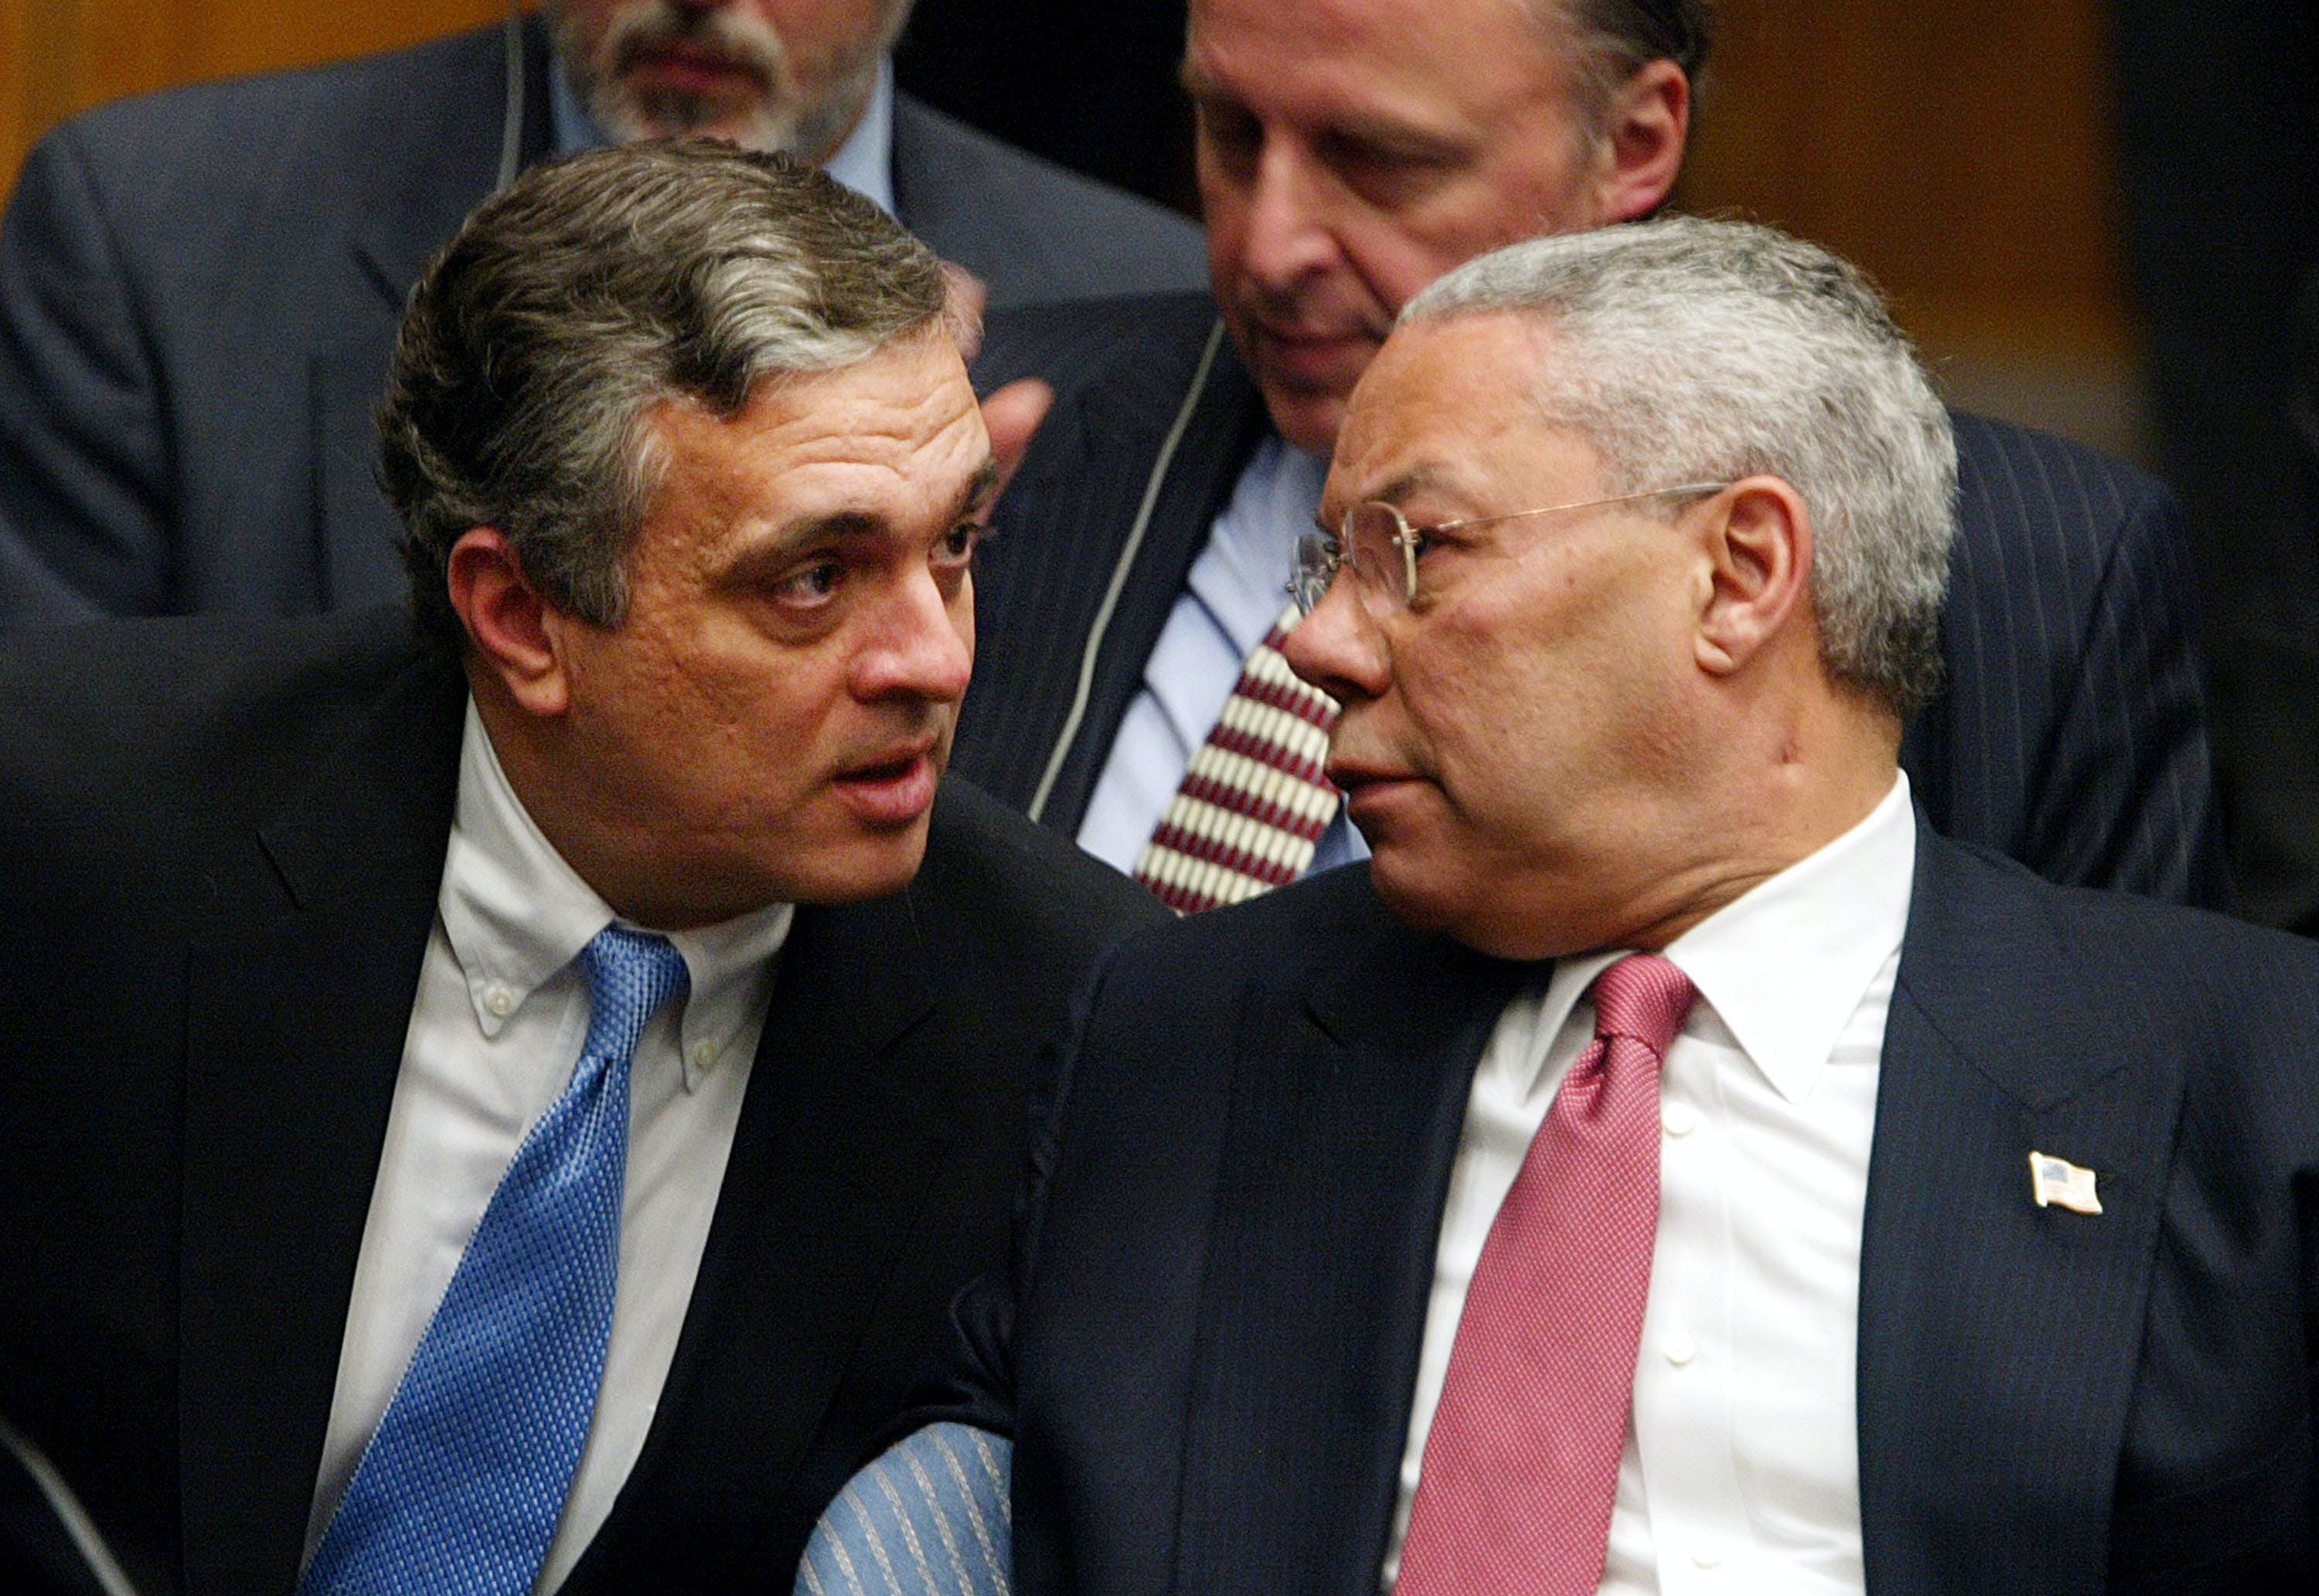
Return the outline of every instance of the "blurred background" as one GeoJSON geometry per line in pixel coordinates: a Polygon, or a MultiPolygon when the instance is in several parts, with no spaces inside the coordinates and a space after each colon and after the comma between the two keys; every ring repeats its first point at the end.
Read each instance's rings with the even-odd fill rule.
{"type": "MultiPolygon", "coordinates": [[[[1957,405],[2075,437],[2158,470],[2184,499],[2197,550],[2224,792],[2242,845],[2241,876],[2264,918],[2319,923],[2319,901],[2263,903],[2270,877],[2319,879],[2319,485],[2297,455],[2289,402],[2289,305],[2319,269],[2319,3],[2309,0],[1720,0],[1721,38],[1704,85],[1681,204],[1746,213],[1814,238],[1864,265],[1883,283],[1957,405]]],[[[1191,210],[1187,111],[1174,84],[1183,0],[921,0],[897,65],[905,86],[976,123],[1078,167],[1191,210]]],[[[77,109],[143,89],[376,50],[492,21],[501,13],[491,0],[0,0],[0,192],[41,131],[77,109]]]]}

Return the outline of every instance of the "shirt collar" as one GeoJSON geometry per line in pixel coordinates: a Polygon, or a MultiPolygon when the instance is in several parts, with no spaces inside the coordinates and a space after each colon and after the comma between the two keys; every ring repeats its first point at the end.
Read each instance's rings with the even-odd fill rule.
{"type": "Polygon", "coordinates": [[[1328,470],[1329,460],[1298,449],[1268,432],[1236,482],[1225,509],[1214,520],[1208,543],[1188,580],[1243,658],[1278,620],[1286,603],[1286,582],[1298,537],[1313,531],[1328,470]]]}
{"type": "Polygon", "coordinates": [[[864,196],[892,216],[895,208],[891,155],[894,89],[890,59],[881,59],[859,122],[823,167],[829,176],[864,196]]]}
{"type": "MultiPolygon", "coordinates": [[[[1906,774],[1897,772],[1893,787],[1864,819],[1814,852],[1758,885],[1686,932],[1665,950],[1774,1088],[1793,1104],[1806,1100],[1875,975],[1902,942],[1912,896],[1916,839],[1915,816],[1906,774]]],[[[1557,960],[1540,1007],[1531,1069],[1542,1068],[1547,1049],[1597,975],[1629,950],[1616,950],[1557,960]]]]}
{"type": "MultiPolygon", "coordinates": [[[[486,1037],[494,1036],[537,988],[563,972],[616,915],[545,838],[510,786],[471,699],[466,710],[455,816],[438,903],[447,936],[465,979],[479,1026],[486,1037]]],[[[735,1036],[769,1003],[775,959],[794,917],[792,905],[776,904],[723,923],[669,935],[687,966],[690,991],[684,1001],[679,1040],[686,1087],[690,1091],[726,1058],[735,1036]]]]}
{"type": "MultiPolygon", "coordinates": [[[[891,215],[894,211],[891,158],[894,87],[890,59],[880,60],[860,122],[824,167],[829,176],[866,197],[891,215]]],[[[560,51],[555,51],[548,76],[552,134],[556,155],[566,156],[611,144],[614,140],[594,123],[569,80],[560,51]]]]}

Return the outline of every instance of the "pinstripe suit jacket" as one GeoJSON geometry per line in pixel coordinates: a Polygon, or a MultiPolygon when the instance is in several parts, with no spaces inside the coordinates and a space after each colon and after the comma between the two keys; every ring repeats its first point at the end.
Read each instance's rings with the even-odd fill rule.
{"type": "MultiPolygon", "coordinates": [[[[2066,890],[1920,826],[1916,886],[1885,1036],[1863,1234],[1857,1394],[1860,1497],[1868,1590],[1877,1596],[2233,1596],[2314,1589],[2313,1404],[2319,1330],[2318,951],[2296,938],[2125,895],[2066,890]],[[2036,1208],[2025,1166],[2033,1148],[2097,1169],[2103,1214],[2036,1208]]],[[[1010,1280],[985,1279],[961,1298],[955,1380],[919,1411],[1012,1434],[1016,1588],[1024,1596],[1374,1595],[1395,1497],[1442,1208],[1476,1059],[1510,993],[1539,969],[1495,963],[1394,920],[1356,865],[1245,905],[1141,933],[1114,952],[1090,987],[1051,1101],[1010,1280]]]]}
{"type": "MultiPolygon", "coordinates": [[[[1908,730],[1900,760],[1936,830],[2001,851],[2059,883],[2120,888],[2212,907],[2229,901],[2193,632],[2188,549],[2170,496],[2152,479],[2083,446],[1977,417],[1956,415],[1962,518],[1943,633],[1946,684],[1908,730]]],[[[1166,295],[1034,309],[993,318],[975,376],[983,387],[1036,374],[1057,384],[1059,402],[999,506],[996,537],[977,573],[979,655],[953,765],[1006,801],[1028,807],[1059,744],[1065,747],[1041,821],[1074,834],[1147,660],[1213,521],[1268,425],[1259,394],[1202,295],[1166,295]],[[1166,435],[1197,376],[1199,388],[1108,619],[1075,734],[1065,737],[1087,649],[1166,435]]]]}

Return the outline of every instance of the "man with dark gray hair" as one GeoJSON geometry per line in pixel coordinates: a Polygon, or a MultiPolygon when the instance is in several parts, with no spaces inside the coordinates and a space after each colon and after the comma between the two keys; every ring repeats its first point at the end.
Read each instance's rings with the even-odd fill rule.
{"type": "MultiPolygon", "coordinates": [[[[406,315],[381,417],[387,487],[405,521],[414,609],[301,623],[132,623],[23,636],[0,657],[0,1416],[77,1491],[89,1528],[142,1591],[539,1591],[759,1587],[793,1565],[806,1524],[910,1384],[952,1292],[997,1252],[1021,1150],[1024,1064],[1113,928],[1155,907],[1126,884],[941,773],[973,653],[971,559],[996,472],[935,257],[870,203],[798,164],[701,142],[608,150],[532,171],[481,209],[424,274],[406,315]]],[[[0,1543],[0,1574],[49,1554],[0,1543]]]]}
{"type": "Polygon", "coordinates": [[[1055,1086],[1011,1273],[970,1291],[946,1416],[1012,1436],[1015,1590],[1495,1596],[1761,1591],[1963,1596],[2285,1591],[2312,1584],[2319,1162],[2319,952],[2298,940],[2138,897],[2060,888],[1929,828],[1896,761],[1904,717],[1933,689],[1955,464],[1948,418],[1874,291],[1844,262],[1764,228],[1679,220],[1527,242],[1475,260],[1414,298],[1350,397],[1315,533],[1300,550],[1290,665],[1344,706],[1327,757],[1373,861],[1127,942],[1100,971],[1055,1086]]]}

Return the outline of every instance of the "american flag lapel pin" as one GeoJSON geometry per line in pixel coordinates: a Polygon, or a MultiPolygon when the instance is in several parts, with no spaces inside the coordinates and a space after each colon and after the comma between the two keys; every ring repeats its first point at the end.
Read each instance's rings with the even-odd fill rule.
{"type": "Polygon", "coordinates": [[[2059,1207],[2080,1213],[2097,1215],[2104,1212],[2097,1193],[2096,1171],[2033,1150],[2028,1156],[2035,1200],[2038,1208],[2059,1207]]]}

